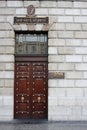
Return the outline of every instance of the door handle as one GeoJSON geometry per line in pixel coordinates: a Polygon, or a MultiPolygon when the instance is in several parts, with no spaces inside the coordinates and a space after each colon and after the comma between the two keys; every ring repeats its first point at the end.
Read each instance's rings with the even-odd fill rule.
{"type": "Polygon", "coordinates": [[[21,100],[21,102],[24,102],[24,97],[22,95],[21,100]]]}
{"type": "Polygon", "coordinates": [[[40,100],[41,102],[41,97],[39,97],[37,99],[39,104],[40,100]]]}

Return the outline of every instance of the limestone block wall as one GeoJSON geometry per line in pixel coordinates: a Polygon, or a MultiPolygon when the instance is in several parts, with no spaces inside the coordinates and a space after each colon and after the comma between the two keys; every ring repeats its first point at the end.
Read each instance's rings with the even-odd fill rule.
{"type": "Polygon", "coordinates": [[[5,22],[0,22],[0,120],[13,118],[13,113],[12,108],[13,110],[13,91],[14,75],[14,54],[13,56],[14,52],[14,33],[12,28],[9,22],[3,21],[5,22]]]}
{"type": "Polygon", "coordinates": [[[23,1],[19,0],[21,1],[0,1],[0,120],[7,119],[13,119],[13,109],[14,105],[13,101],[14,93],[14,63],[15,41],[15,30],[30,30],[37,31],[48,30],[48,72],[64,72],[65,74],[65,78],[63,79],[49,79],[48,82],[48,120],[87,120],[87,1],[76,0],[70,1],[59,1],[61,0],[55,1],[57,0],[51,1],[37,1],[23,1]],[[41,25],[28,25],[24,24],[18,25],[14,25],[14,17],[21,16],[25,17],[27,14],[27,7],[32,4],[34,5],[36,10],[35,13],[36,16],[45,16],[49,17],[49,24],[48,28],[43,28],[43,26],[41,25]]]}
{"type": "MultiPolygon", "coordinates": [[[[49,79],[49,111],[48,109],[49,116],[49,120],[87,120],[87,69],[87,58],[86,60],[87,54],[87,2],[77,1],[72,1],[74,2],[68,1],[57,1],[56,4],[49,4],[49,6],[55,5],[55,7],[49,7],[48,11],[48,15],[52,18],[54,22],[50,29],[49,34],[49,39],[48,43],[49,47],[48,49],[49,53],[49,71],[54,72],[58,71],[59,72],[64,72],[65,74],[65,78],[63,79],[49,79]]],[[[44,7],[46,7],[45,1],[44,3],[44,7]]]]}

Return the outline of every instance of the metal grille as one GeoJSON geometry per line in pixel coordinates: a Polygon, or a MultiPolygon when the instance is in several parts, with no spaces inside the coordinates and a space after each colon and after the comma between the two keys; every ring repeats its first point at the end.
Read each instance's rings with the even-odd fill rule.
{"type": "Polygon", "coordinates": [[[47,34],[43,33],[37,33],[39,34],[35,33],[19,33],[17,34],[16,32],[16,47],[15,51],[17,51],[14,53],[19,54],[26,54],[35,55],[33,54],[37,55],[35,54],[40,54],[44,55],[47,54],[47,34]]]}

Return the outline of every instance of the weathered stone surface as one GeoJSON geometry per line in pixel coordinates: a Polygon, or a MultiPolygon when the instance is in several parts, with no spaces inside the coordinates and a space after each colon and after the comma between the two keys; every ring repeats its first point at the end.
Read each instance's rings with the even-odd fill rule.
{"type": "Polygon", "coordinates": [[[39,1],[35,1],[34,0],[30,1],[24,1],[23,5],[24,3],[24,7],[28,7],[30,5],[34,5],[34,7],[39,7],[40,6],[40,2],[39,1]]]}
{"type": "Polygon", "coordinates": [[[17,7],[15,8],[19,7],[23,7],[23,2],[21,1],[7,1],[7,7],[17,7]]]}
{"type": "Polygon", "coordinates": [[[82,24],[82,29],[87,31],[87,24],[82,24]]]}
{"type": "Polygon", "coordinates": [[[28,30],[32,31],[36,29],[34,28],[37,26],[33,25],[29,26],[28,24],[28,30]]]}
{"type": "MultiPolygon", "coordinates": [[[[84,90],[84,95],[87,99],[87,88],[84,88],[83,92],[84,90]]],[[[85,74],[87,79],[87,71],[86,74],[84,72],[84,76],[85,74]]]]}
{"type": "Polygon", "coordinates": [[[0,63],[5,62],[14,62],[14,56],[12,55],[0,55],[0,63]]]}
{"type": "Polygon", "coordinates": [[[0,79],[0,88],[3,88],[4,86],[4,79],[0,79]]]}
{"type": "Polygon", "coordinates": [[[62,56],[58,55],[60,56],[56,55],[51,55],[48,57],[48,61],[51,62],[57,63],[58,62],[64,62],[64,56],[60,55],[62,56]]]}
{"type": "Polygon", "coordinates": [[[66,15],[80,15],[81,13],[80,14],[80,9],[66,9],[65,12],[66,15]]]}
{"type": "Polygon", "coordinates": [[[87,80],[77,80],[76,82],[76,86],[79,87],[87,87],[87,80]]]}
{"type": "Polygon", "coordinates": [[[87,70],[87,63],[78,63],[80,64],[75,64],[75,69],[78,70],[87,70]]]}
{"type": "Polygon", "coordinates": [[[27,9],[25,8],[16,8],[16,12],[17,16],[18,14],[22,15],[26,15],[27,13],[27,9]]]}
{"type": "Polygon", "coordinates": [[[2,71],[1,70],[0,75],[1,80],[2,78],[7,79],[5,78],[9,79],[13,79],[14,77],[14,72],[12,71],[2,71]]]}
{"type": "Polygon", "coordinates": [[[27,32],[27,25],[25,24],[21,24],[20,26],[20,30],[26,30],[27,32]]]}
{"type": "Polygon", "coordinates": [[[72,8],[73,4],[71,1],[58,1],[58,7],[59,7],[62,8],[60,7],[65,8],[72,8]]]}
{"type": "Polygon", "coordinates": [[[75,32],[75,38],[83,38],[81,39],[87,38],[87,32],[77,32],[79,31],[75,32]]]}
{"type": "MultiPolygon", "coordinates": [[[[8,117],[12,115],[13,115],[13,107],[11,106],[6,106],[2,105],[4,106],[0,107],[0,112],[1,110],[0,117],[5,116],[7,117],[8,115],[8,117]]],[[[7,119],[8,121],[8,118],[7,119]]],[[[5,120],[5,119],[4,118],[4,120],[5,120]]]]}
{"type": "Polygon", "coordinates": [[[75,53],[78,54],[87,54],[87,47],[83,48],[85,47],[76,47],[75,49],[75,53]]]}
{"type": "Polygon", "coordinates": [[[70,87],[71,88],[75,86],[74,81],[75,80],[59,80],[59,87],[66,87],[66,88],[70,87]]]}
{"type": "Polygon", "coordinates": [[[74,7],[77,8],[87,8],[87,2],[80,1],[78,2],[74,2],[74,7]]]}
{"type": "MultiPolygon", "coordinates": [[[[66,96],[65,97],[66,93],[66,88],[49,88],[49,95],[51,99],[51,97],[54,98],[56,97],[58,99],[59,97],[59,100],[56,100],[58,101],[62,98],[65,98],[66,96]]],[[[57,102],[57,105],[59,105],[58,102],[57,102]]],[[[53,105],[53,104],[52,103],[52,105],[53,105]]]]}
{"type": "Polygon", "coordinates": [[[9,106],[13,105],[13,96],[3,96],[3,105],[7,106],[11,105],[9,106]]]}
{"type": "Polygon", "coordinates": [[[69,23],[73,22],[73,17],[71,16],[58,16],[58,17],[57,21],[60,22],[66,23],[71,22],[69,23]]]}
{"type": "Polygon", "coordinates": [[[35,14],[36,15],[41,15],[42,16],[43,15],[48,16],[48,9],[44,8],[39,8],[41,9],[37,8],[35,14]]]}
{"type": "Polygon", "coordinates": [[[12,47],[6,47],[5,49],[5,53],[8,54],[14,54],[14,46],[12,47]]]}
{"type": "Polygon", "coordinates": [[[64,15],[64,9],[52,8],[53,9],[49,9],[49,15],[64,15]]]}
{"type": "Polygon", "coordinates": [[[6,89],[7,88],[11,88],[9,87],[13,88],[14,82],[14,80],[12,79],[7,80],[9,79],[7,79],[4,81],[6,89]]]}
{"type": "Polygon", "coordinates": [[[49,47],[48,52],[48,54],[57,54],[57,47],[49,47]]]}
{"type": "Polygon", "coordinates": [[[6,16],[0,16],[0,22],[6,22],[6,16]]]}
{"type": "Polygon", "coordinates": [[[57,7],[56,1],[42,1],[41,3],[41,7],[46,7],[44,8],[49,7],[57,7]]]}
{"type": "Polygon", "coordinates": [[[14,38],[14,32],[12,31],[0,31],[0,38],[14,38]]]}
{"type": "Polygon", "coordinates": [[[14,70],[14,63],[4,63],[5,67],[5,70],[14,70]]]}
{"type": "Polygon", "coordinates": [[[80,39],[66,39],[65,42],[66,42],[66,46],[74,46],[72,47],[80,46],[82,42],[82,40],[80,39]]]}
{"type": "Polygon", "coordinates": [[[84,77],[86,80],[87,76],[87,72],[83,72],[84,77]]]}
{"type": "Polygon", "coordinates": [[[57,64],[55,63],[50,63],[49,62],[48,67],[49,72],[50,70],[53,71],[53,70],[57,70],[57,64]]]}
{"type": "Polygon", "coordinates": [[[74,22],[79,23],[87,23],[87,16],[75,16],[74,18],[74,22]]]}
{"type": "Polygon", "coordinates": [[[74,34],[73,31],[58,31],[58,38],[64,38],[62,39],[67,38],[74,38],[74,34]]]}
{"type": "Polygon", "coordinates": [[[61,117],[61,115],[65,116],[66,114],[66,116],[71,115],[71,108],[70,108],[67,106],[52,106],[49,108],[49,113],[50,111],[51,115],[58,116],[60,115],[61,117]]]}
{"type": "Polygon", "coordinates": [[[53,31],[58,30],[65,30],[65,24],[61,23],[55,23],[51,26],[50,30],[55,30],[53,31]]]}
{"type": "Polygon", "coordinates": [[[4,30],[13,30],[12,26],[8,23],[4,23],[0,22],[0,31],[2,30],[6,31],[4,30]]]}
{"type": "Polygon", "coordinates": [[[0,8],[0,15],[8,15],[15,14],[15,8],[8,8],[4,7],[6,8],[0,8]]]}
{"type": "Polygon", "coordinates": [[[63,54],[67,55],[70,54],[74,54],[74,48],[72,47],[59,47],[58,50],[58,54],[62,55],[63,54]]]}
{"type": "Polygon", "coordinates": [[[5,48],[4,47],[0,47],[0,54],[4,54],[5,52],[5,48]]]}
{"type": "Polygon", "coordinates": [[[83,95],[83,93],[82,88],[68,88],[66,91],[68,97],[82,97],[83,95]]]}
{"type": "Polygon", "coordinates": [[[58,70],[62,70],[60,71],[65,70],[67,71],[72,70],[72,72],[75,68],[75,67],[74,63],[58,63],[58,70]]]}
{"type": "Polygon", "coordinates": [[[87,46],[87,39],[84,39],[82,40],[83,46],[87,46]]]}
{"type": "MultiPolygon", "coordinates": [[[[57,98],[59,99],[57,100],[58,102],[59,107],[60,106],[64,105],[65,106],[75,106],[76,102],[75,97],[70,97],[72,96],[68,97],[64,96],[66,97],[62,96],[57,98]]],[[[65,90],[65,92],[66,92],[66,91],[65,90]]]]}
{"type": "Polygon", "coordinates": [[[72,55],[70,56],[66,56],[66,62],[82,62],[82,56],[76,55],[72,55]]]}
{"type": "Polygon", "coordinates": [[[83,73],[81,72],[67,72],[66,77],[68,79],[82,79],[83,77],[83,73]]]}
{"type": "Polygon", "coordinates": [[[70,23],[66,24],[66,30],[81,30],[81,24],[75,24],[73,23],[69,24],[70,23]]]}
{"type": "Polygon", "coordinates": [[[65,46],[65,39],[48,39],[48,45],[51,46],[56,47],[61,46],[65,46]]]}
{"type": "Polygon", "coordinates": [[[0,46],[14,46],[15,42],[15,40],[13,39],[7,38],[9,39],[3,38],[5,39],[1,38],[0,39],[0,46]]]}
{"type": "Polygon", "coordinates": [[[39,25],[41,24],[37,24],[35,30],[37,31],[41,31],[43,26],[43,24],[39,25]]]}
{"type": "Polygon", "coordinates": [[[50,38],[55,38],[56,40],[57,36],[57,31],[49,31],[48,36],[50,38]]]}
{"type": "Polygon", "coordinates": [[[6,20],[8,23],[9,21],[11,25],[12,24],[13,25],[14,23],[14,19],[13,15],[9,15],[9,17],[7,14],[7,19],[6,20]]]}
{"type": "MultiPolygon", "coordinates": [[[[2,91],[0,88],[0,95],[2,95],[5,96],[3,95],[8,96],[13,96],[14,92],[13,94],[13,88],[11,87],[5,88],[7,87],[3,88],[2,87],[2,91]]],[[[8,106],[9,106],[9,105],[8,104],[8,106]]]]}
{"type": "Polygon", "coordinates": [[[48,81],[49,87],[54,87],[54,88],[58,86],[58,81],[55,79],[51,79],[48,81]]]}
{"type": "Polygon", "coordinates": [[[0,7],[6,7],[6,2],[2,0],[0,2],[0,7]]]}
{"type": "Polygon", "coordinates": [[[19,30],[23,30],[22,29],[20,25],[13,25],[14,30],[21,31],[19,30]]]}

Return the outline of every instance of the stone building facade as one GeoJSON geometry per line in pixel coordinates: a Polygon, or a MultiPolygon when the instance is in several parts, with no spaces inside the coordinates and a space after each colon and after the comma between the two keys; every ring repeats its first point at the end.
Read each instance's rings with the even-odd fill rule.
{"type": "Polygon", "coordinates": [[[14,71],[15,57],[15,31],[42,31],[40,32],[47,31],[48,33],[48,74],[52,72],[53,73],[61,74],[64,73],[64,77],[60,79],[55,77],[51,78],[48,76],[48,120],[53,120],[57,121],[62,120],[87,120],[87,0],[72,0],[74,1],[68,0],[64,1],[60,0],[56,0],[50,1],[51,0],[42,1],[44,0],[28,1],[23,0],[15,1],[10,1],[6,0],[0,2],[0,120],[10,120],[14,119],[14,75],[15,69],[14,71]],[[38,24],[40,23],[34,24],[14,24],[14,17],[26,17],[27,13],[27,7],[32,4],[35,8],[35,17],[49,17],[49,24],[38,24]]]}

